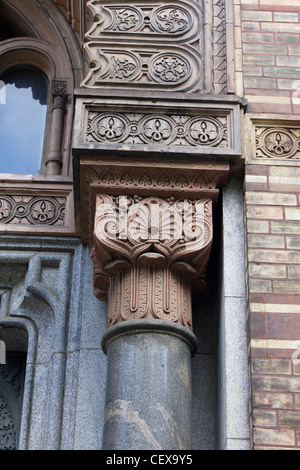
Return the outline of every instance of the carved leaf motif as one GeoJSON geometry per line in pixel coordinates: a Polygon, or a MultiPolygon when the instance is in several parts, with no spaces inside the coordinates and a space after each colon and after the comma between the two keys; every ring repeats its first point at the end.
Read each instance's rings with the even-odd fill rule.
{"type": "Polygon", "coordinates": [[[115,24],[116,25],[114,29],[121,31],[127,31],[133,29],[137,25],[139,21],[139,17],[137,13],[132,9],[118,9],[114,10],[115,16],[116,17],[115,24]]]}
{"type": "Polygon", "coordinates": [[[136,70],[137,67],[135,63],[129,59],[122,57],[117,57],[113,56],[111,59],[111,69],[110,78],[112,78],[122,80],[126,78],[128,78],[132,76],[136,70]]]}
{"type": "MultiPolygon", "coordinates": [[[[95,224],[95,256],[95,273],[109,276],[110,286],[108,293],[109,313],[108,323],[111,325],[121,321],[143,318],[157,318],[177,322],[191,328],[191,303],[189,278],[197,276],[205,267],[197,265],[199,258],[202,262],[207,258],[212,237],[212,226],[211,201],[201,200],[175,200],[171,197],[166,200],[157,197],[141,198],[137,196],[120,198],[103,195],[98,197],[95,224]],[[120,225],[123,230],[120,238],[120,225]],[[120,221],[122,211],[122,224],[120,221]]],[[[103,301],[103,292],[98,291],[103,301]]]]}
{"type": "Polygon", "coordinates": [[[148,120],[144,125],[144,130],[143,132],[147,139],[156,143],[166,140],[171,136],[172,132],[172,127],[170,123],[166,119],[160,118],[154,118],[148,120]]]}

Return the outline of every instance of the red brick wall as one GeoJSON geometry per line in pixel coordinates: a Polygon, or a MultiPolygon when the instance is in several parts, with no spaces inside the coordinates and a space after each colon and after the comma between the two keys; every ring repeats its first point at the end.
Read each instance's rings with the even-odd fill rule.
{"type": "Polygon", "coordinates": [[[300,167],[260,165],[247,165],[246,188],[246,217],[248,254],[247,259],[248,263],[251,352],[252,378],[253,434],[254,448],[291,448],[300,447],[300,368],[297,350],[300,345],[300,167]]]}
{"type": "MultiPolygon", "coordinates": [[[[300,130],[300,99],[300,0],[234,0],[241,14],[236,26],[240,31],[240,40],[235,43],[241,55],[241,69],[237,74],[239,84],[248,102],[247,112],[253,127],[245,129],[245,140],[250,142],[250,152],[246,153],[245,200],[245,219],[247,243],[247,285],[249,305],[249,323],[251,366],[251,395],[253,426],[253,449],[300,449],[300,363],[300,286],[300,148],[290,157],[277,155],[262,157],[256,150],[254,127],[258,119],[264,127],[285,128],[289,135],[289,126],[300,130]]],[[[293,142],[300,142],[300,137],[293,142]]]]}
{"type": "Polygon", "coordinates": [[[300,113],[300,105],[296,90],[300,90],[300,4],[299,0],[278,1],[274,0],[241,0],[241,23],[242,37],[244,93],[249,103],[248,111],[253,112],[284,113],[300,113]]]}

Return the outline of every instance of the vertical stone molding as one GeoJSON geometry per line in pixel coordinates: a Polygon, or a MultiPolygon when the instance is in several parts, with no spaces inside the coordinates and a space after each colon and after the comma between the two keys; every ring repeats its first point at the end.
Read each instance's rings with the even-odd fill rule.
{"type": "Polygon", "coordinates": [[[205,264],[208,258],[212,239],[212,202],[208,200],[197,200],[151,197],[98,195],[96,203],[96,209],[93,256],[95,265],[95,277],[94,284],[97,297],[108,302],[108,327],[123,321],[147,318],[171,321],[191,329],[192,325],[191,298],[191,286],[193,281],[203,282],[202,278],[205,271],[205,264]]]}
{"type": "Polygon", "coordinates": [[[46,171],[47,175],[58,175],[61,173],[62,159],[62,155],[61,150],[64,127],[64,122],[66,109],[65,108],[67,97],[67,82],[62,80],[52,80],[52,96],[53,100],[52,119],[51,137],[49,154],[46,163],[46,171]]]}

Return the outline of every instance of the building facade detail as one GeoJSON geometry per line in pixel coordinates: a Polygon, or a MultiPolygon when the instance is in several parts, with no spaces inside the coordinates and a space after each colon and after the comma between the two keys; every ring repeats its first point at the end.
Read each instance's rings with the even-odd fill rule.
{"type": "Polygon", "coordinates": [[[66,202],[66,197],[59,198],[35,196],[22,196],[2,195],[0,198],[0,224],[7,224],[36,225],[64,225],[66,202]]]}
{"type": "Polygon", "coordinates": [[[137,144],[150,144],[206,146],[214,146],[227,147],[227,117],[219,118],[200,116],[196,117],[192,116],[176,115],[172,116],[164,115],[150,115],[102,114],[90,112],[88,118],[86,140],[89,142],[127,142],[137,144]]]}
{"type": "Polygon", "coordinates": [[[188,328],[192,328],[191,291],[192,280],[199,280],[199,276],[203,273],[208,256],[212,238],[212,201],[200,200],[192,201],[187,199],[177,200],[173,198],[164,199],[152,197],[112,197],[104,195],[97,197],[93,256],[95,265],[94,285],[96,294],[99,299],[108,301],[108,325],[110,326],[121,321],[145,318],[168,320],[178,323],[188,328]],[[109,288],[105,291],[107,284],[109,288]]]}
{"type": "Polygon", "coordinates": [[[300,132],[299,128],[285,127],[261,127],[255,126],[256,138],[256,152],[255,157],[258,158],[282,159],[293,160],[300,160],[300,132]]]}
{"type": "Polygon", "coordinates": [[[300,124],[299,75],[300,59],[299,0],[82,0],[1,0],[0,5],[0,125],[5,137],[0,149],[0,450],[149,450],[152,454],[198,450],[295,450],[300,448],[300,250],[300,124]],[[26,111],[25,94],[34,108],[43,106],[42,129],[28,117],[11,122],[26,111]],[[37,93],[34,74],[40,75],[44,94],[37,93]],[[20,136],[26,128],[29,144],[21,144],[20,136]],[[33,139],[40,136],[36,152],[33,139]]]}
{"type": "Polygon", "coordinates": [[[162,91],[172,91],[210,93],[208,92],[220,93],[226,91],[227,73],[225,37],[226,29],[225,3],[221,0],[211,2],[179,0],[175,2],[163,3],[156,0],[147,5],[138,0],[133,4],[118,4],[114,1],[108,0],[102,2],[91,0],[87,5],[91,12],[94,22],[85,36],[85,47],[91,66],[90,70],[82,85],[88,88],[123,88],[162,91]]]}

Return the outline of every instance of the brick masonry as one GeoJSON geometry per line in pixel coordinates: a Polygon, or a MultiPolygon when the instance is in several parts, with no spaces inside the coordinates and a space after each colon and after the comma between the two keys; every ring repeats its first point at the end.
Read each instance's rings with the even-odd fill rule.
{"type": "MultiPolygon", "coordinates": [[[[249,315],[249,334],[251,374],[252,449],[300,449],[300,161],[299,154],[291,158],[257,158],[255,147],[255,135],[252,127],[245,124],[245,217],[246,239],[246,269],[249,315]]],[[[293,126],[299,129],[300,100],[300,0],[234,0],[235,34],[235,74],[237,94],[245,97],[248,103],[245,122],[250,118],[278,128],[293,126]]]]}
{"type": "Polygon", "coordinates": [[[251,362],[252,408],[253,426],[253,447],[257,449],[278,448],[299,448],[300,416],[300,249],[300,166],[274,165],[268,164],[246,165],[245,189],[245,215],[247,234],[247,261],[251,362]]]}
{"type": "Polygon", "coordinates": [[[248,111],[253,112],[283,113],[287,114],[300,113],[300,4],[298,0],[279,1],[275,0],[234,0],[236,14],[235,29],[237,81],[237,86],[248,101],[248,111]]]}

